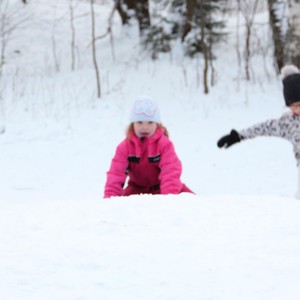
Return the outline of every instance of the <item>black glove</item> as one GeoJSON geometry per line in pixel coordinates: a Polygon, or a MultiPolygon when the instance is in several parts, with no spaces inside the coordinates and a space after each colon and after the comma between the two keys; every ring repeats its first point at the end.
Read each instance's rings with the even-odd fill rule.
{"type": "Polygon", "coordinates": [[[234,130],[231,130],[230,134],[224,136],[218,140],[217,144],[219,148],[223,148],[221,147],[227,148],[236,143],[241,141],[241,138],[237,131],[233,129],[234,130]]]}

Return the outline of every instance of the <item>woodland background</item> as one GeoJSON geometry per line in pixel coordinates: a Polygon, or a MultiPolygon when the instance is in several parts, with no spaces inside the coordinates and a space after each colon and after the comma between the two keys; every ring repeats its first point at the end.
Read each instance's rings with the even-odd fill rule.
{"type": "Polygon", "coordinates": [[[285,110],[279,71],[282,65],[293,62],[299,66],[299,3],[295,1],[134,1],[130,2],[62,0],[0,0],[0,43],[1,47],[0,110],[0,298],[7,300],[141,300],[270,300],[300,300],[300,201],[294,198],[297,185],[297,168],[291,143],[279,138],[263,137],[243,142],[226,150],[217,148],[216,141],[233,128],[238,130],[271,118],[278,118],[285,110]],[[131,104],[138,96],[147,94],[159,103],[162,121],[167,128],[183,167],[182,180],[197,194],[163,195],[136,195],[103,199],[106,172],[119,142],[124,139],[131,104]]]}
{"type": "MultiPolygon", "coordinates": [[[[161,54],[170,55],[170,60],[179,49],[198,66],[197,79],[205,94],[217,84],[217,70],[214,62],[218,59],[225,59],[216,52],[221,42],[226,42],[230,33],[228,26],[232,18],[236,21],[230,26],[235,26],[235,47],[230,50],[236,53],[236,61],[232,67],[241,79],[252,81],[255,73],[252,64],[253,57],[259,55],[265,57],[271,48],[273,60],[272,64],[276,75],[284,64],[291,63],[300,66],[300,3],[295,0],[259,0],[174,0],[170,1],[126,0],[113,1],[103,0],[66,0],[54,2],[31,0],[0,0],[0,76],[10,75],[17,76],[25,70],[18,62],[23,57],[34,55],[38,61],[37,66],[31,66],[24,71],[31,74],[54,74],[68,69],[74,71],[93,66],[98,98],[103,95],[101,72],[105,72],[101,66],[101,41],[110,39],[112,60],[117,64],[120,59],[114,50],[122,42],[114,37],[120,22],[124,30],[123,36],[126,40],[126,28],[136,28],[140,36],[138,44],[132,46],[140,49],[139,56],[131,59],[137,61],[149,56],[156,61],[161,54]],[[36,53],[32,45],[38,42],[44,43],[45,39],[51,40],[51,48],[45,47],[44,53],[36,53]],[[39,36],[23,37],[24,30],[36,25],[42,29],[39,36]],[[262,21],[255,16],[263,11],[268,11],[268,20],[262,21]],[[68,50],[68,61],[63,61],[64,54],[68,50]],[[17,48],[15,40],[20,40],[17,48]],[[263,30],[265,35],[257,34],[263,30]]],[[[0,97],[3,96],[4,83],[1,79],[0,97]]]]}

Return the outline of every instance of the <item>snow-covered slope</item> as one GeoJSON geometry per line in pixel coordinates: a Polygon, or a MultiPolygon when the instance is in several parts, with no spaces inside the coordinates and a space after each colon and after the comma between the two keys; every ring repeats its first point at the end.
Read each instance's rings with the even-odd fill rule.
{"type": "MultiPolygon", "coordinates": [[[[216,63],[217,84],[208,95],[204,95],[197,79],[202,64],[182,57],[179,50],[169,55],[163,55],[153,63],[139,47],[134,26],[121,29],[118,17],[114,17],[115,61],[109,38],[99,41],[99,58],[103,95],[97,99],[90,53],[89,5],[83,2],[76,9],[77,43],[81,55],[74,72],[70,71],[70,45],[67,1],[57,4],[44,0],[34,0],[25,8],[33,23],[22,28],[22,36],[12,40],[9,45],[10,53],[22,46],[27,51],[10,59],[2,80],[1,123],[6,130],[0,137],[0,298],[8,300],[68,300],[161,299],[222,300],[299,299],[300,254],[300,201],[293,198],[296,187],[296,166],[291,145],[281,139],[261,138],[241,143],[227,150],[221,150],[216,147],[216,140],[233,128],[240,129],[269,118],[278,117],[284,110],[280,80],[273,75],[270,57],[254,56],[253,61],[255,80],[245,84],[236,68],[235,34],[229,35],[228,44],[220,46],[216,63]],[[143,195],[102,200],[106,173],[117,144],[123,139],[128,120],[128,110],[133,100],[141,94],[150,95],[160,104],[162,118],[183,164],[182,180],[197,194],[157,196],[143,195]],[[57,41],[56,48],[61,68],[59,74],[54,71],[52,35],[57,41]],[[53,27],[53,19],[59,19],[59,26],[53,27]]],[[[99,36],[104,29],[111,6],[110,1],[102,1],[98,11],[99,36]]],[[[235,28],[234,20],[230,19],[230,28],[235,28]]],[[[258,17],[264,20],[266,16],[263,12],[258,17]]]]}

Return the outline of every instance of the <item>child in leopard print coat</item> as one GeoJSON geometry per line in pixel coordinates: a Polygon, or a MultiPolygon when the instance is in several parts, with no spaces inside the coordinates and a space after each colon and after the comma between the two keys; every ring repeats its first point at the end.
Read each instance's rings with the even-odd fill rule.
{"type": "Polygon", "coordinates": [[[250,139],[259,136],[274,136],[281,137],[292,143],[295,157],[297,162],[298,170],[298,187],[295,197],[300,200],[300,71],[295,65],[289,65],[282,68],[281,72],[283,84],[283,92],[286,106],[291,109],[291,111],[282,115],[279,119],[268,120],[243,130],[237,131],[233,129],[231,130],[230,134],[226,135],[219,139],[217,144],[219,148],[227,148],[234,144],[243,140],[250,139]]]}

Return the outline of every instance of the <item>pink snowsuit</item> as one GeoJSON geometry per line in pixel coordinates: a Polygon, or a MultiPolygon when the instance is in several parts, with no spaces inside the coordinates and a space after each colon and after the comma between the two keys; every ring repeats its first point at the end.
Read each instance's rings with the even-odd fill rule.
{"type": "Polygon", "coordinates": [[[133,194],[140,194],[144,193],[151,194],[178,194],[182,192],[193,192],[181,182],[180,178],[182,170],[181,163],[176,154],[172,143],[164,133],[164,128],[158,128],[151,138],[140,139],[134,133],[119,144],[107,175],[107,181],[105,187],[104,199],[113,196],[127,196],[133,194]],[[129,176],[128,186],[123,189],[127,176],[129,176]]]}

